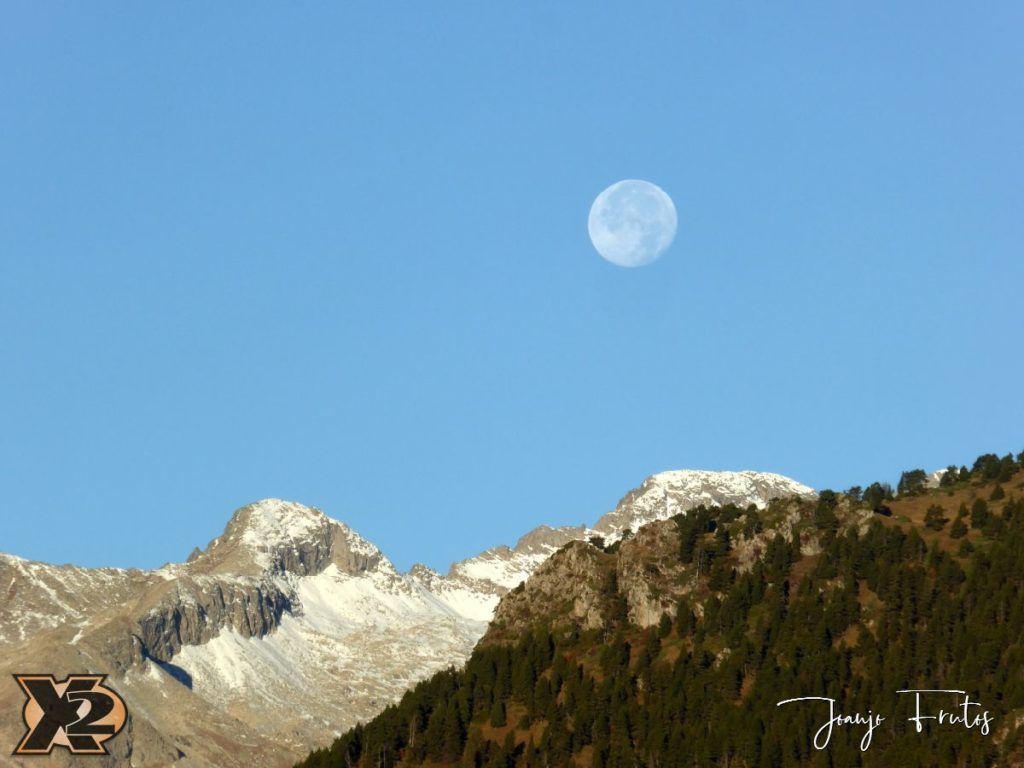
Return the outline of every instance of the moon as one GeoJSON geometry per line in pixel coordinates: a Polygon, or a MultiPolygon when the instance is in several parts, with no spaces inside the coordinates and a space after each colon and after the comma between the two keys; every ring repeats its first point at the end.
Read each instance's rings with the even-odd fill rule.
{"type": "Polygon", "coordinates": [[[671,198],[658,185],[642,180],[622,180],[608,187],[597,196],[591,207],[588,220],[588,232],[594,247],[605,260],[622,267],[640,267],[651,263],[660,257],[673,241],[677,227],[677,213],[671,198]]]}

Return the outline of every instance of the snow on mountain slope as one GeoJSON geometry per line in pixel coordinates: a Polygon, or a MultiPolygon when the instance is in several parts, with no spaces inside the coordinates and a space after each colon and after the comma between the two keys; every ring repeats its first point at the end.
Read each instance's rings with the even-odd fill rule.
{"type": "Polygon", "coordinates": [[[503,545],[489,550],[475,557],[454,565],[450,572],[450,576],[462,578],[468,582],[494,585],[501,589],[511,589],[523,581],[549,555],[545,554],[523,554],[503,545]]]}
{"type": "Polygon", "coordinates": [[[678,470],[659,473],[646,479],[643,484],[623,497],[614,510],[601,517],[593,528],[583,526],[539,527],[520,538],[515,547],[499,546],[452,566],[448,578],[499,594],[518,585],[552,554],[568,542],[599,536],[609,543],[618,540],[627,529],[635,532],[642,525],[667,518],[701,505],[735,504],[741,507],[752,505],[762,508],[773,498],[814,495],[813,489],[780,475],[750,471],[728,472],[697,470],[678,470]]]}
{"type": "Polygon", "coordinates": [[[80,626],[90,616],[120,604],[144,577],[140,572],[112,568],[90,569],[71,566],[54,566],[9,555],[0,554],[0,628],[0,645],[27,640],[40,632],[64,626],[80,626]]]}
{"type": "Polygon", "coordinates": [[[308,713],[316,713],[318,731],[328,724],[333,734],[371,716],[415,682],[452,663],[461,662],[486,627],[486,622],[463,616],[445,602],[386,567],[361,575],[346,574],[333,564],[317,575],[296,580],[295,591],[301,610],[284,615],[276,630],[262,638],[246,637],[229,629],[203,645],[187,646],[173,658],[173,663],[190,677],[194,693],[231,710],[239,718],[254,724],[265,722],[271,709],[275,710],[276,731],[303,732],[308,713]]]}
{"type": "Polygon", "coordinates": [[[625,529],[637,530],[641,525],[669,517],[701,505],[711,506],[731,503],[743,508],[752,504],[762,509],[772,498],[815,495],[813,489],[781,475],[749,471],[732,472],[697,470],[678,470],[659,473],[651,476],[638,488],[627,494],[613,511],[601,517],[594,529],[608,540],[617,540],[625,529]]]}
{"type": "MultiPolygon", "coordinates": [[[[43,665],[54,670],[106,670],[133,714],[127,733],[111,743],[117,758],[136,765],[242,766],[287,764],[357,722],[370,718],[417,681],[446,666],[461,664],[481,637],[502,595],[516,586],[565,543],[600,535],[607,540],[703,503],[765,504],[772,497],[814,493],[790,479],[765,473],[680,471],[653,475],[592,527],[539,527],[523,536],[514,547],[499,546],[453,565],[446,576],[420,565],[400,574],[380,550],[351,529],[314,508],[278,499],[262,500],[235,511],[222,534],[184,562],[145,572],[53,566],[0,555],[0,589],[7,599],[0,604],[0,675],[43,665]]],[[[16,717],[0,712],[0,740],[14,740],[21,725],[16,717]]]]}

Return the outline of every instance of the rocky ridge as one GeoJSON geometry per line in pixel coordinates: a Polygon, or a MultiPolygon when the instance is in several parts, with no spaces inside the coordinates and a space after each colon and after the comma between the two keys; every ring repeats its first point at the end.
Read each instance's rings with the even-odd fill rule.
{"type": "MultiPolygon", "coordinates": [[[[500,597],[547,563],[553,553],[598,550],[576,543],[598,536],[611,543],[645,522],[662,519],[700,503],[725,501],[762,506],[773,496],[810,495],[812,490],[781,476],[758,473],[675,472],[652,476],[592,527],[540,527],[523,536],[514,547],[500,546],[453,565],[445,576],[421,565],[400,574],[380,550],[343,524],[299,503],[268,499],[236,510],[222,534],[184,562],[149,571],[54,566],[0,554],[0,648],[2,673],[45,667],[57,675],[86,670],[108,671],[132,714],[126,732],[110,743],[113,755],[94,764],[199,766],[284,765],[357,722],[369,718],[415,682],[448,665],[462,663],[485,630],[500,597]]],[[[0,711],[0,738],[13,742],[21,731],[20,712],[13,707],[0,711]]],[[[72,764],[60,749],[50,758],[54,764],[72,764]]],[[[22,763],[0,754],[0,765],[22,763]]]]}

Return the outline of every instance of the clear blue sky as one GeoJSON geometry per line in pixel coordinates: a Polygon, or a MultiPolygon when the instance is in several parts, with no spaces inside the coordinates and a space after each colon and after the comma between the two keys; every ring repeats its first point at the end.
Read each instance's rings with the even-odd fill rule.
{"type": "Polygon", "coordinates": [[[818,487],[841,487],[1023,447],[1024,46],[1020,3],[491,3],[117,4],[96,2],[9,5],[0,29],[0,495],[0,550],[49,561],[144,566],[180,559],[221,531],[233,508],[260,497],[280,496],[318,505],[381,545],[402,568],[419,559],[439,568],[542,523],[591,522],[648,474],[673,467],[778,471],[818,487]],[[586,216],[594,195],[619,178],[650,179],[671,194],[680,213],[677,240],[659,263],[629,271],[601,261],[587,241],[586,216]]]}

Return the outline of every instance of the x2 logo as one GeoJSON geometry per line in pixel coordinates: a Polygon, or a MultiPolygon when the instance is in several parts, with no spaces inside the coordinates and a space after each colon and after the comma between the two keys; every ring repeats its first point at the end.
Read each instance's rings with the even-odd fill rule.
{"type": "Polygon", "coordinates": [[[123,699],[113,690],[102,684],[107,675],[77,674],[70,675],[62,681],[58,681],[51,675],[23,674],[13,676],[28,698],[22,713],[27,732],[14,751],[14,755],[49,755],[55,746],[63,746],[73,754],[90,755],[108,755],[104,742],[114,737],[123,728],[128,714],[123,699]]]}

